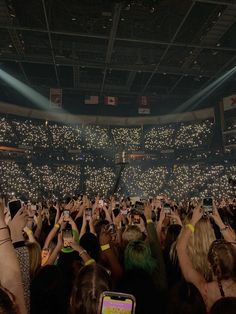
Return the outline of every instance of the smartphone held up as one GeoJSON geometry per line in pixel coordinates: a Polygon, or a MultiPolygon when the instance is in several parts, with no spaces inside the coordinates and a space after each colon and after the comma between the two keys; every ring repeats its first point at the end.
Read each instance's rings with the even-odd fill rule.
{"type": "Polygon", "coordinates": [[[171,209],[170,204],[166,203],[165,202],[163,206],[164,210],[164,211],[166,215],[170,215],[171,213],[171,209]]]}
{"type": "Polygon", "coordinates": [[[63,221],[68,222],[70,218],[70,211],[68,210],[64,210],[63,213],[63,221]]]}
{"type": "Polygon", "coordinates": [[[99,309],[98,313],[101,314],[106,314],[110,313],[115,314],[133,314],[135,313],[136,301],[134,296],[130,294],[128,294],[117,292],[105,291],[101,294],[99,302],[99,309]]]}
{"type": "Polygon", "coordinates": [[[15,200],[11,200],[8,204],[9,212],[10,210],[11,219],[15,218],[14,217],[21,208],[23,205],[22,201],[19,199],[13,199],[15,200]]]}
{"type": "Polygon", "coordinates": [[[92,208],[86,208],[85,211],[85,219],[88,221],[90,221],[92,217],[92,208]]]}
{"type": "Polygon", "coordinates": [[[206,215],[208,215],[213,213],[213,198],[211,197],[206,197],[204,198],[203,199],[202,205],[203,207],[205,216],[206,215]]]}
{"type": "Polygon", "coordinates": [[[65,248],[71,247],[71,243],[73,242],[73,236],[72,229],[66,229],[62,231],[62,236],[64,249],[65,248]]]}

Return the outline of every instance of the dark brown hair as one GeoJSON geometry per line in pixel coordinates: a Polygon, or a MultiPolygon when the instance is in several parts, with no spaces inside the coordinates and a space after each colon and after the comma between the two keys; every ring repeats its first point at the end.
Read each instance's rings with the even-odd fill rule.
{"type": "Polygon", "coordinates": [[[14,301],[14,297],[9,291],[4,288],[0,286],[0,313],[3,314],[16,314],[18,313],[17,306],[16,306],[14,301]]]}
{"type": "Polygon", "coordinates": [[[236,304],[236,297],[226,297],[220,299],[215,302],[210,311],[210,314],[235,314],[236,304]]]}
{"type": "Polygon", "coordinates": [[[97,314],[98,307],[100,294],[104,291],[109,290],[111,285],[110,276],[107,271],[103,267],[96,263],[88,266],[83,267],[79,272],[74,282],[72,291],[71,296],[71,302],[70,300],[71,307],[70,314],[97,314]]]}

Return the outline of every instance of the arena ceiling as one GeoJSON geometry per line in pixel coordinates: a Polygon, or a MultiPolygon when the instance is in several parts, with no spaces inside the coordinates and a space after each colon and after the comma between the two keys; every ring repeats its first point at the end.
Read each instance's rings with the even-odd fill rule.
{"type": "MultiPolygon", "coordinates": [[[[152,99],[159,98],[186,100],[226,71],[236,65],[236,0],[223,1],[217,0],[144,0],[123,1],[75,0],[0,0],[0,61],[2,69],[29,85],[41,90],[57,86],[63,88],[63,93],[78,95],[111,95],[130,99],[139,95],[149,95],[152,99]]],[[[234,89],[235,78],[225,86],[229,92],[234,89]]],[[[5,84],[1,81],[1,96],[8,92],[5,84]]]]}

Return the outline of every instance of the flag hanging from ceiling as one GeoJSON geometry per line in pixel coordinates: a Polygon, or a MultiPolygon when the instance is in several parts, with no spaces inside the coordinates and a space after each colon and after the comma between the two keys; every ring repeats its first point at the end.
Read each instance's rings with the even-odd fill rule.
{"type": "Polygon", "coordinates": [[[51,108],[61,108],[62,106],[62,89],[54,88],[50,88],[50,104],[51,108]]]}
{"type": "Polygon", "coordinates": [[[236,94],[223,98],[223,103],[225,112],[227,110],[235,109],[236,107],[236,94]]]}
{"type": "Polygon", "coordinates": [[[118,103],[118,97],[110,96],[105,96],[104,99],[104,104],[107,105],[116,106],[118,103]]]}
{"type": "Polygon", "coordinates": [[[84,103],[87,104],[99,104],[99,96],[85,96],[84,103]]]}
{"type": "Polygon", "coordinates": [[[138,113],[141,114],[150,114],[150,105],[149,98],[146,96],[139,96],[138,99],[138,113]]]}

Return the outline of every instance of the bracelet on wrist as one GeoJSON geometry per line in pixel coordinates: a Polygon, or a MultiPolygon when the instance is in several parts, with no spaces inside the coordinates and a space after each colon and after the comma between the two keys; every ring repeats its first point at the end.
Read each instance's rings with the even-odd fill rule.
{"type": "Polygon", "coordinates": [[[101,245],[101,250],[104,251],[110,249],[110,244],[108,243],[109,244],[101,245]]]}
{"type": "Polygon", "coordinates": [[[30,229],[26,231],[26,234],[29,236],[33,234],[32,229],[31,231],[30,229]]]}
{"type": "Polygon", "coordinates": [[[224,226],[226,227],[220,228],[220,232],[224,232],[225,231],[230,227],[227,225],[224,226]]]}
{"type": "Polygon", "coordinates": [[[146,222],[148,224],[153,223],[153,220],[151,219],[147,219],[146,222]]]}
{"type": "Polygon", "coordinates": [[[195,232],[195,228],[192,224],[188,223],[190,224],[186,224],[185,226],[190,229],[193,234],[195,232]]]}
{"type": "Polygon", "coordinates": [[[53,226],[56,227],[58,230],[60,228],[60,224],[57,223],[53,226]]]}
{"type": "Polygon", "coordinates": [[[83,255],[85,252],[87,255],[87,251],[85,249],[83,250],[79,253],[79,256],[83,255]]]}

